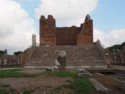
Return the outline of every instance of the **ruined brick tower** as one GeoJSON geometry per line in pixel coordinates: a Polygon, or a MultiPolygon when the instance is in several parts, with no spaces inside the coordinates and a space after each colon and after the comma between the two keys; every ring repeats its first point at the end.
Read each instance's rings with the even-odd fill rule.
{"type": "Polygon", "coordinates": [[[54,18],[52,17],[54,16],[49,15],[47,19],[43,16],[41,16],[40,21],[40,46],[49,45],[53,46],[66,45],[81,45],[92,44],[93,42],[93,20],[89,17],[91,16],[87,15],[83,24],[82,23],[80,27],[73,26],[71,27],[56,27],[56,22],[54,18]]]}

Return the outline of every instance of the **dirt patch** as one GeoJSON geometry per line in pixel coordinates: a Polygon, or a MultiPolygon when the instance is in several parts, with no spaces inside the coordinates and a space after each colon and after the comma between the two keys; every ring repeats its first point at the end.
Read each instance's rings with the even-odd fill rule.
{"type": "Polygon", "coordinates": [[[11,89],[17,90],[15,91],[16,93],[14,94],[19,94],[23,92],[23,91],[30,92],[30,94],[67,94],[69,94],[65,92],[69,92],[69,90],[68,89],[64,91],[63,92],[63,93],[61,92],[62,90],[60,92],[60,89],[64,89],[60,86],[67,84],[67,80],[72,80],[72,79],[67,77],[63,78],[57,77],[38,77],[36,78],[4,78],[0,79],[0,84],[4,85],[8,85],[11,89]]]}

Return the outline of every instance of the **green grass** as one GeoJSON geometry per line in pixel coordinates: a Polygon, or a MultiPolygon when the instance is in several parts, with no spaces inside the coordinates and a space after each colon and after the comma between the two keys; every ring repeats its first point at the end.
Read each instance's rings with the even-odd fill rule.
{"type": "Polygon", "coordinates": [[[0,94],[9,94],[9,92],[4,90],[0,90],[0,94]]]}
{"type": "Polygon", "coordinates": [[[72,80],[74,81],[70,81],[69,84],[65,85],[64,87],[68,88],[72,90],[73,90],[74,93],[72,94],[92,94],[93,91],[95,91],[95,89],[91,82],[87,79],[82,77],[77,77],[72,80]]]}
{"type": "Polygon", "coordinates": [[[23,94],[30,94],[32,92],[30,90],[26,89],[24,89],[23,92],[23,94]]]}
{"type": "Polygon", "coordinates": [[[52,76],[65,77],[77,77],[79,75],[75,72],[71,72],[65,71],[56,71],[54,72],[44,72],[39,74],[39,76],[52,76]]]}
{"type": "Polygon", "coordinates": [[[50,72],[46,71],[39,74],[31,74],[23,73],[19,72],[22,70],[20,69],[9,69],[7,70],[0,70],[0,78],[15,77],[13,78],[26,77],[30,77],[43,76],[52,76],[65,77],[76,77],[78,74],[75,72],[62,71],[58,71],[50,72]]]}
{"type": "MultiPolygon", "coordinates": [[[[92,92],[96,91],[95,90],[94,86],[92,84],[87,78],[79,77],[78,78],[78,74],[75,72],[62,71],[59,71],[55,72],[45,72],[39,75],[44,76],[51,76],[66,77],[71,77],[74,79],[71,81],[72,80],[68,80],[68,84],[63,86],[64,87],[72,90],[73,92],[73,94],[94,94],[92,92]]],[[[54,90],[59,92],[61,89],[61,87],[57,88],[54,90]]]]}
{"type": "Polygon", "coordinates": [[[55,75],[61,77],[77,77],[79,75],[75,72],[71,72],[65,71],[61,71],[59,72],[55,72],[55,75]]]}
{"type": "Polygon", "coordinates": [[[14,77],[16,78],[21,77],[34,77],[36,75],[34,75],[29,74],[18,72],[22,70],[20,69],[9,69],[7,70],[0,70],[0,78],[14,77]]]}
{"type": "MultiPolygon", "coordinates": [[[[78,74],[76,72],[62,71],[46,72],[48,71],[38,74],[31,74],[33,75],[19,72],[22,70],[20,69],[10,69],[8,70],[0,70],[0,78],[11,77],[19,78],[20,77],[35,77],[39,76],[43,77],[41,76],[46,77],[51,77],[55,76],[60,77],[70,77],[74,80],[69,80],[67,85],[64,85],[63,88],[71,89],[74,92],[71,94],[92,94],[93,90],[94,92],[95,90],[92,84],[87,78],[79,77],[78,78],[78,74]]],[[[10,85],[2,85],[4,84],[0,85],[0,94],[10,94],[7,92],[16,92],[16,90],[11,89],[10,91],[10,85]],[[7,90],[4,90],[5,89],[7,90]]],[[[32,91],[27,89],[23,89],[23,94],[31,94],[29,93],[34,92],[32,91]]],[[[60,92],[61,91],[61,87],[58,87],[54,89],[56,92],[60,92]]]]}

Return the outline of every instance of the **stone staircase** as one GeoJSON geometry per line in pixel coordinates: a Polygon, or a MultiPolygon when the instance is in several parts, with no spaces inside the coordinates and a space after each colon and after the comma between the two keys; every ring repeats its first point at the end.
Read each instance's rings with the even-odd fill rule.
{"type": "Polygon", "coordinates": [[[33,53],[29,60],[27,61],[26,66],[45,66],[43,67],[50,66],[54,66],[54,61],[55,63],[56,56],[55,52],[58,51],[65,51],[66,53],[66,66],[97,66],[106,65],[105,62],[105,61],[98,52],[96,45],[92,44],[94,45],[90,45],[76,46],[50,46],[36,47],[36,48],[33,53]]]}

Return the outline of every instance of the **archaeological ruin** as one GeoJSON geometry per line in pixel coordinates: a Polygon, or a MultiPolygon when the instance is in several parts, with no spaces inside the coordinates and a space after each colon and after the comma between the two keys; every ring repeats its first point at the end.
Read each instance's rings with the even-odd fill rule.
{"type": "Polygon", "coordinates": [[[51,45],[51,46],[70,45],[81,45],[92,44],[93,42],[93,22],[89,15],[86,16],[85,21],[80,27],[73,26],[71,27],[56,27],[56,22],[54,18],[52,17],[54,16],[49,15],[47,19],[43,16],[41,16],[40,21],[40,46],[51,45]]]}
{"type": "MultiPolygon", "coordinates": [[[[49,15],[47,19],[43,16],[40,17],[40,46],[34,46],[34,44],[31,48],[26,49],[20,58],[20,62],[26,66],[24,67],[39,67],[43,68],[56,66],[55,65],[55,61],[57,57],[56,56],[56,52],[60,52],[61,51],[65,53],[66,53],[66,60],[63,61],[65,61],[64,64],[62,63],[64,69],[67,68],[83,67],[97,66],[105,66],[106,64],[106,59],[104,54],[104,49],[101,47],[99,42],[93,42],[93,21],[89,15],[86,16],[84,23],[81,24],[80,27],[73,26],[69,27],[56,27],[56,20],[52,17],[54,16],[49,15]]],[[[34,41],[35,37],[33,37],[33,45],[34,43],[34,41]]]]}

